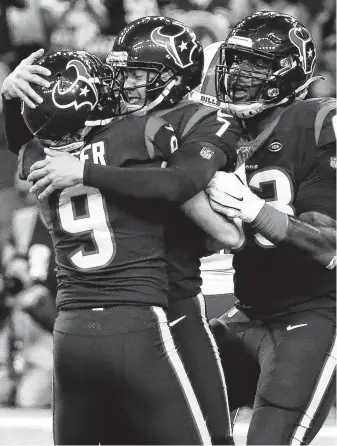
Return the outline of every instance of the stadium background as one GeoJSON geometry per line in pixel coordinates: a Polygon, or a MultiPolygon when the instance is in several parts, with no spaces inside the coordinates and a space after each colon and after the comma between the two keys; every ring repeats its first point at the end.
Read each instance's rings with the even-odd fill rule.
{"type": "MultiPolygon", "coordinates": [[[[10,71],[34,50],[42,47],[47,51],[62,49],[85,49],[103,57],[110,49],[115,35],[128,23],[140,17],[148,15],[166,15],[177,19],[194,29],[204,46],[217,40],[223,40],[234,23],[249,13],[261,10],[272,10],[288,13],[294,16],[311,30],[317,49],[318,57],[316,73],[323,74],[327,80],[314,83],[310,92],[311,97],[326,96],[336,96],[336,4],[334,0],[0,0],[0,85],[10,71]]],[[[26,408],[19,408],[9,404],[0,406],[0,444],[52,444],[50,409],[26,408]]],[[[27,198],[24,186],[15,179],[16,157],[7,151],[1,120],[0,125],[0,247],[1,253],[11,231],[13,213],[32,204],[31,199],[27,198]]],[[[204,282],[203,290],[207,298],[208,311],[210,316],[218,315],[233,302],[233,293],[231,255],[224,253],[204,260],[202,265],[204,282]]],[[[334,409],[326,424],[313,444],[336,444],[337,438],[335,411],[334,409]]],[[[235,431],[237,444],[242,444],[249,420],[249,410],[242,410],[235,431]]],[[[1,368],[7,367],[2,350],[1,333],[4,324],[0,306],[0,389],[2,385],[1,378],[1,368]]]]}

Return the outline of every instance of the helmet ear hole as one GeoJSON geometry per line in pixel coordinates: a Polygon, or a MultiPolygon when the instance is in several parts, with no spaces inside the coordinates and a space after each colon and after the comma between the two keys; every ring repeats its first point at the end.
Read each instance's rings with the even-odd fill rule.
{"type": "Polygon", "coordinates": [[[165,70],[161,75],[160,77],[162,81],[167,82],[173,75],[172,71],[170,70],[165,70]]]}

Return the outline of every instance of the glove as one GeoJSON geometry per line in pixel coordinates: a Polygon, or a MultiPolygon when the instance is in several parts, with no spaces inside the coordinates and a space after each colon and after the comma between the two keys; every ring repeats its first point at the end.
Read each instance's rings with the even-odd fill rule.
{"type": "Polygon", "coordinates": [[[239,218],[243,221],[248,223],[253,222],[266,202],[253,193],[240,177],[237,172],[232,173],[222,172],[217,172],[208,185],[206,190],[209,196],[211,207],[217,212],[226,216],[231,219],[235,218],[239,218]]]}

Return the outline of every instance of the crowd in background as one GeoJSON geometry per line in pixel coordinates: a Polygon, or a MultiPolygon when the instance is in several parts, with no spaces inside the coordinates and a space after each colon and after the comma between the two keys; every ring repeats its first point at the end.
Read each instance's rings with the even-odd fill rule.
{"type": "MultiPolygon", "coordinates": [[[[85,49],[103,58],[111,48],[114,37],[126,24],[140,17],[151,15],[164,15],[175,18],[194,29],[204,46],[218,40],[224,40],[233,24],[248,14],[256,11],[271,10],[287,13],[299,19],[312,33],[318,56],[316,74],[322,74],[327,80],[315,82],[310,92],[311,97],[326,96],[336,97],[336,0],[131,0],[0,0],[0,88],[5,77],[26,57],[33,51],[42,47],[47,51],[67,49],[85,49]]],[[[17,210],[27,207],[34,208],[34,203],[27,203],[27,195],[15,180],[16,157],[7,151],[1,120],[0,121],[0,244],[1,253],[13,230],[13,216],[17,210]]],[[[51,359],[48,355],[51,334],[45,328],[20,321],[21,312],[16,323],[26,330],[25,336],[32,345],[38,345],[37,351],[43,358],[42,364],[37,364],[38,369],[47,373],[46,394],[50,394],[48,377],[51,376],[51,359]]],[[[7,345],[10,345],[11,326],[7,334],[0,339],[0,388],[3,370],[11,364],[10,372],[13,379],[13,386],[18,386],[23,375],[25,356],[18,346],[19,360],[15,358],[16,350],[4,352],[7,345]]],[[[10,388],[7,403],[30,406],[47,405],[51,402],[41,398],[37,401],[19,389],[10,388]]],[[[0,334],[2,330],[2,325],[7,316],[1,306],[1,300],[6,292],[5,286],[0,282],[0,334]]],[[[37,382],[43,384],[45,377],[40,374],[37,382]]],[[[0,404],[6,402],[4,396],[0,394],[0,404]]],[[[32,389],[30,381],[24,385],[32,389]]]]}

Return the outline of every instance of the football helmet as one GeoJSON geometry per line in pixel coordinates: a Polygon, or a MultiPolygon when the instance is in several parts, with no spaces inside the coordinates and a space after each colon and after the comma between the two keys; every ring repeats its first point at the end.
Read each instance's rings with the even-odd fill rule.
{"type": "Polygon", "coordinates": [[[34,86],[35,91],[43,98],[43,102],[32,109],[22,102],[22,113],[24,121],[32,134],[51,146],[65,146],[82,141],[84,136],[90,129],[89,125],[94,125],[109,117],[114,116],[116,104],[110,93],[114,78],[112,69],[99,60],[96,56],[84,51],[61,51],[48,54],[37,63],[52,71],[48,79],[50,87],[34,86]]]}
{"type": "Polygon", "coordinates": [[[299,21],[288,15],[275,12],[257,12],[243,19],[234,27],[221,47],[220,52],[219,63],[216,67],[216,79],[217,99],[226,104],[231,112],[241,118],[248,118],[260,113],[267,108],[276,106],[298,98],[304,98],[307,94],[310,83],[321,77],[313,77],[316,61],[316,49],[309,32],[299,21]]]}
{"type": "Polygon", "coordinates": [[[174,19],[158,16],[152,16],[139,19],[127,25],[114,42],[112,50],[108,55],[106,62],[114,67],[116,71],[116,76],[120,83],[120,91],[127,113],[142,110],[142,114],[156,107],[170,107],[179,101],[200,83],[204,62],[202,45],[197,39],[195,33],[190,29],[174,19]],[[147,74],[145,83],[130,88],[125,84],[130,70],[145,70],[147,74]],[[133,91],[141,87],[146,87],[145,97],[142,104],[133,105],[129,98],[133,91]]]}

